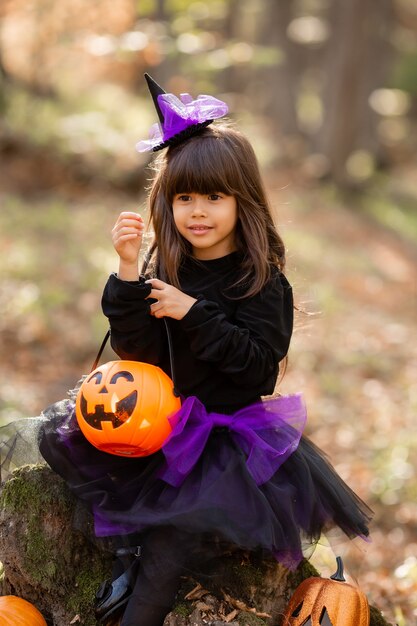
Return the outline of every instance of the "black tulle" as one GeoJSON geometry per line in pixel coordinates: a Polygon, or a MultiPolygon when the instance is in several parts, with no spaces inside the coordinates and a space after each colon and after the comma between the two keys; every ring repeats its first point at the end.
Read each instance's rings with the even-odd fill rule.
{"type": "Polygon", "coordinates": [[[367,537],[371,511],[337,474],[324,455],[313,443],[303,436],[297,448],[266,483],[258,486],[247,468],[245,455],[232,439],[227,429],[214,429],[199,460],[180,487],[175,487],[158,478],[164,459],[162,452],[136,459],[113,456],[96,449],[87,442],[77,426],[71,401],[63,401],[47,409],[40,433],[40,450],[49,465],[64,478],[76,496],[84,501],[94,513],[96,534],[104,536],[141,532],[160,527],[172,527],[182,532],[215,534],[239,547],[266,550],[289,568],[296,567],[303,555],[303,547],[318,540],[323,531],[338,527],[349,537],[367,537]]]}

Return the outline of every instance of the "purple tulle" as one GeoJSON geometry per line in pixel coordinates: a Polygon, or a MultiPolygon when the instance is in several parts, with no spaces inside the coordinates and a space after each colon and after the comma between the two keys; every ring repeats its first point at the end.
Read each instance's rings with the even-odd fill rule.
{"type": "Polygon", "coordinates": [[[348,537],[367,537],[371,511],[338,475],[324,454],[302,433],[306,413],[301,395],[268,399],[242,409],[231,415],[207,412],[196,398],[185,399],[181,408],[172,418],[173,430],[163,449],[147,457],[120,457],[96,449],[86,440],[77,424],[73,400],[64,400],[45,409],[39,435],[40,452],[52,469],[62,476],[76,497],[84,501],[93,513],[97,537],[141,533],[157,527],[173,527],[182,532],[194,534],[212,534],[237,546],[252,550],[265,550],[288,567],[295,568],[303,556],[303,549],[315,544],[323,531],[339,529],[348,537]]]}
{"type": "Polygon", "coordinates": [[[148,140],[139,141],[136,145],[137,152],[144,152],[152,150],[157,146],[177,135],[188,128],[208,121],[220,118],[227,114],[228,110],[226,103],[209,95],[200,95],[194,101],[189,93],[180,94],[180,100],[174,94],[162,94],[158,96],[158,103],[164,118],[163,125],[156,123],[151,127],[148,140]]]}
{"type": "Polygon", "coordinates": [[[297,447],[306,422],[306,409],[301,395],[295,395],[272,398],[267,401],[250,405],[231,415],[207,412],[203,404],[195,397],[187,398],[179,411],[174,415],[175,425],[169,438],[162,448],[167,465],[159,472],[159,477],[169,484],[176,487],[180,486],[193,469],[204,450],[206,443],[213,428],[224,428],[228,430],[233,440],[242,450],[246,457],[246,467],[258,486],[269,480],[286,459],[294,452],[297,447]]]}

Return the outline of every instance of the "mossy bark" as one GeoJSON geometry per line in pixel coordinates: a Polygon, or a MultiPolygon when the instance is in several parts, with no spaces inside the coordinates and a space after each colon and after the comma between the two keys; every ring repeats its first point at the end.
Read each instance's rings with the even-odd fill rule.
{"type": "Polygon", "coordinates": [[[107,574],[110,561],[108,554],[96,544],[92,533],[91,522],[87,514],[82,522],[84,532],[75,529],[74,516],[80,515],[73,498],[62,480],[44,465],[25,466],[13,472],[12,477],[3,485],[0,495],[0,558],[4,568],[2,592],[21,596],[35,604],[53,626],[63,626],[70,623],[78,614],[83,625],[92,626],[96,623],[92,610],[94,594],[99,584],[107,574]]]}
{"type": "MultiPolygon", "coordinates": [[[[109,576],[111,560],[109,545],[96,540],[93,533],[91,516],[76,503],[64,482],[45,465],[33,465],[15,470],[8,481],[3,484],[0,493],[0,560],[3,565],[2,594],[15,594],[32,602],[44,615],[50,626],[66,626],[72,623],[85,626],[94,626],[93,603],[95,592],[102,580],[109,576]]],[[[303,579],[319,575],[308,562],[303,562],[296,572],[290,572],[271,558],[262,558],[258,555],[234,550],[211,562],[198,579],[185,579],[172,612],[166,617],[165,626],[203,626],[209,622],[215,626],[279,626],[286,606],[293,591],[303,579]]],[[[371,626],[389,626],[378,610],[371,608],[371,626]]]]}

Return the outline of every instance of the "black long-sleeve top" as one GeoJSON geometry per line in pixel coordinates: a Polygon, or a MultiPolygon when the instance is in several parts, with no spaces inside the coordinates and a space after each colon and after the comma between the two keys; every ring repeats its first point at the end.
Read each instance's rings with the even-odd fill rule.
{"type": "MultiPolygon", "coordinates": [[[[208,410],[230,413],[273,392],[279,369],[279,362],[287,353],[293,328],[293,308],[292,289],[284,275],[273,266],[270,280],[256,296],[235,299],[247,290],[247,286],[236,286],[241,274],[239,253],[235,252],[221,258],[202,262],[188,257],[179,274],[181,290],[197,300],[182,320],[168,319],[172,339],[176,388],[185,396],[196,395],[208,410]]],[[[102,300],[103,312],[110,320],[112,347],[121,359],[144,361],[158,366],[171,375],[167,337],[163,320],[150,316],[148,296],[151,288],[142,276],[137,282],[122,281],[113,273],[105,286],[102,300]]]]}

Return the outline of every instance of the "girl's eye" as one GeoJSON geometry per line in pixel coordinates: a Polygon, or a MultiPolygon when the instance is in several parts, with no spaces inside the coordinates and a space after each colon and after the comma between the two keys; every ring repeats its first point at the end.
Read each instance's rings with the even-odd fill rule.
{"type": "Polygon", "coordinates": [[[186,194],[182,194],[177,196],[177,200],[184,202],[186,202],[190,200],[190,195],[186,194]]]}
{"type": "Polygon", "coordinates": [[[218,194],[210,194],[209,197],[209,199],[215,201],[221,199],[221,196],[218,194]]]}

